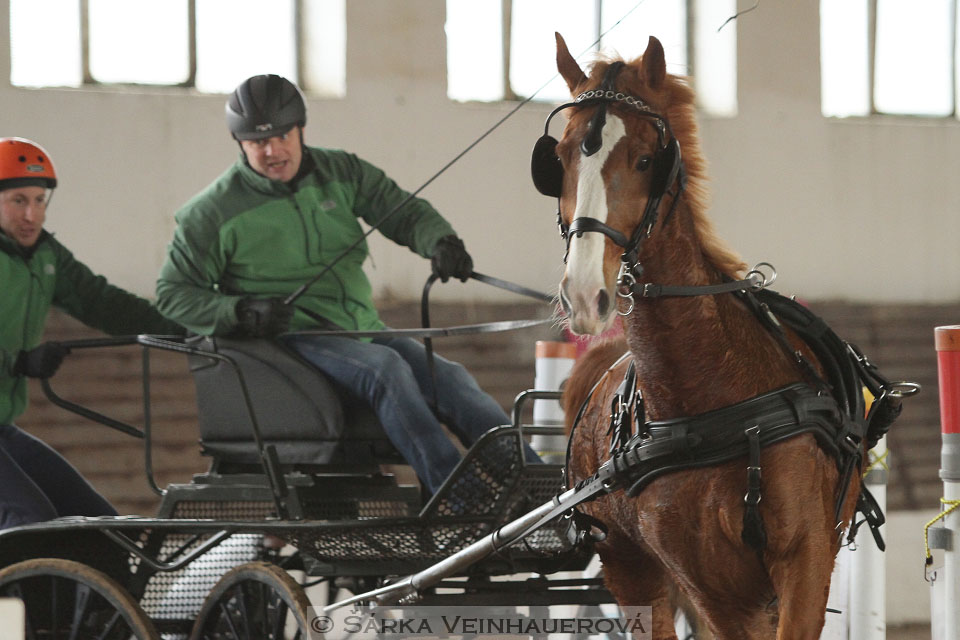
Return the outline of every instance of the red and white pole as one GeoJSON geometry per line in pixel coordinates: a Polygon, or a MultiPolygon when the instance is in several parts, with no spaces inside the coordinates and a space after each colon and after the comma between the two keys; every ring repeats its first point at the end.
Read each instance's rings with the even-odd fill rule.
{"type": "MultiPolygon", "coordinates": [[[[938,359],[938,373],[942,439],[940,476],[944,485],[944,501],[949,504],[960,499],[960,325],[935,327],[935,343],[938,359]]],[[[955,509],[944,517],[944,525],[949,541],[944,552],[944,578],[945,582],[944,615],[944,640],[960,640],[960,547],[960,509],[955,509]]]]}

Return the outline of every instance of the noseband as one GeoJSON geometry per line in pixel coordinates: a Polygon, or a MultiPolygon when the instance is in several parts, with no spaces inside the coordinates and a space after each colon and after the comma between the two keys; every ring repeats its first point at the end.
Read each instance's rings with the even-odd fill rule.
{"type": "MultiPolygon", "coordinates": [[[[618,60],[607,67],[601,87],[580,94],[574,101],[559,106],[550,113],[546,121],[544,134],[535,144],[531,164],[534,184],[542,194],[560,199],[564,169],[556,152],[557,140],[549,135],[549,126],[553,116],[566,109],[600,105],[589,124],[587,134],[580,143],[581,152],[586,156],[594,155],[602,146],[602,129],[606,121],[607,106],[612,103],[626,105],[634,109],[637,115],[651,120],[658,133],[658,147],[652,163],[654,172],[646,205],[641,221],[629,237],[596,218],[578,217],[569,225],[564,224],[558,207],[557,218],[561,236],[566,242],[565,264],[568,258],[571,236],[582,237],[585,232],[601,233],[625,250],[621,256],[621,282],[625,277],[634,282],[643,272],[638,261],[642,242],[649,237],[656,222],[662,198],[676,181],[678,187],[666,219],[671,216],[685,187],[686,177],[681,158],[680,147],[665,117],[655,112],[641,98],[614,91],[615,78],[626,64],[618,60]]],[[[642,172],[649,167],[641,161],[636,168],[642,172]]]]}

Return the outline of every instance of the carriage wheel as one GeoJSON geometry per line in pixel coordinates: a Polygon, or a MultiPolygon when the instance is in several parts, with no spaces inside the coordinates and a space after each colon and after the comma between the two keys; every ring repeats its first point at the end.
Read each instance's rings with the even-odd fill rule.
{"type": "Polygon", "coordinates": [[[194,640],[238,640],[248,638],[279,640],[287,639],[302,640],[322,637],[315,633],[311,636],[309,625],[309,612],[310,604],[302,588],[291,576],[278,566],[262,562],[251,562],[235,568],[225,574],[208,595],[196,619],[190,638],[194,640]]]}
{"type": "Polygon", "coordinates": [[[20,598],[24,603],[26,612],[26,640],[33,640],[41,638],[116,639],[161,640],[154,625],[129,593],[114,580],[96,569],[75,561],[55,558],[39,558],[16,563],[0,571],[0,596],[20,598]]]}

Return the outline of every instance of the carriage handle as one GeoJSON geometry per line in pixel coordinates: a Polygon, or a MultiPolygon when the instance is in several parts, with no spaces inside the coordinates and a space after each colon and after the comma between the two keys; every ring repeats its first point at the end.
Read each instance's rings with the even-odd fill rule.
{"type": "Polygon", "coordinates": [[[142,372],[144,427],[140,429],[63,398],[54,391],[47,378],[41,379],[41,385],[46,396],[54,404],[80,416],[140,439],[144,440],[145,470],[148,484],[154,493],[161,496],[166,492],[157,485],[152,468],[152,441],[151,432],[149,348],[153,348],[206,357],[226,362],[236,372],[250,419],[255,440],[279,515],[286,514],[284,499],[287,490],[274,450],[264,446],[246,382],[237,364],[229,356],[203,351],[183,344],[181,336],[140,334],[136,336],[121,336],[105,338],[82,339],[59,342],[70,350],[77,349],[132,345],[137,344],[143,345],[142,360],[142,372]]]}
{"type": "MultiPolygon", "coordinates": [[[[40,381],[43,392],[50,402],[71,412],[136,438],[145,440],[145,431],[126,423],[107,416],[89,408],[67,400],[55,392],[48,378],[41,378],[40,381]]],[[[119,336],[107,338],[81,339],[58,342],[69,350],[80,349],[119,346],[126,346],[137,344],[137,336],[119,336]]]]}
{"type": "MultiPolygon", "coordinates": [[[[545,302],[552,302],[556,300],[554,296],[497,278],[473,271],[470,278],[486,284],[545,302]]],[[[432,339],[428,336],[423,336],[423,343],[425,347],[427,366],[430,382],[430,401],[433,409],[435,413],[439,405],[436,383],[432,339]]],[[[431,273],[426,280],[423,289],[421,299],[421,324],[424,329],[430,329],[429,296],[432,287],[439,277],[436,273],[431,273]]],[[[513,424],[518,430],[517,445],[520,451],[521,464],[525,464],[525,458],[523,447],[522,428],[517,410],[517,403],[522,402],[520,393],[514,403],[514,411],[513,424]]]]}
{"type": "Polygon", "coordinates": [[[529,389],[519,393],[516,397],[514,401],[512,413],[512,425],[517,429],[522,437],[522,429],[529,429],[539,433],[548,434],[556,433],[561,434],[565,433],[564,427],[560,425],[543,425],[533,424],[523,425],[521,421],[523,406],[527,400],[550,400],[561,401],[564,392],[557,390],[547,390],[529,389]]]}

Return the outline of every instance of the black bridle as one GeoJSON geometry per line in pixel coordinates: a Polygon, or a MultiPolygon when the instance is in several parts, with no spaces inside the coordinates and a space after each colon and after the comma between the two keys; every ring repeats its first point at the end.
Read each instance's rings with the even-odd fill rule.
{"type": "Polygon", "coordinates": [[[666,195],[672,196],[672,202],[663,224],[669,221],[686,187],[687,178],[678,142],[667,119],[655,111],[641,98],[615,91],[615,78],[626,64],[619,60],[607,67],[600,87],[580,94],[575,100],[556,107],[547,117],[543,134],[536,143],[531,157],[531,171],[535,187],[545,196],[560,198],[564,173],[563,166],[556,152],[558,141],[549,134],[550,121],[562,110],[599,105],[588,126],[588,131],[580,146],[583,155],[590,156],[597,152],[602,146],[602,128],[606,121],[607,106],[611,104],[625,105],[633,109],[632,113],[650,119],[658,134],[658,146],[651,163],[648,157],[642,158],[635,167],[638,171],[653,170],[648,198],[641,220],[629,237],[596,218],[578,217],[568,225],[564,223],[558,206],[557,221],[561,236],[567,245],[563,263],[567,262],[572,236],[582,237],[584,233],[601,233],[623,249],[617,283],[617,296],[629,301],[629,308],[620,315],[627,315],[633,310],[635,298],[680,297],[718,294],[746,290],[759,291],[776,280],[776,271],[769,263],[761,262],[741,280],[729,280],[711,285],[680,286],[638,282],[643,272],[639,257],[643,243],[651,234],[657,222],[662,198],[666,195]],[[769,277],[762,271],[764,266],[772,272],[769,277]]]}
{"type": "Polygon", "coordinates": [[[640,249],[644,240],[649,237],[657,220],[662,198],[676,182],[677,187],[667,219],[671,216],[686,185],[686,176],[681,157],[680,148],[667,119],[656,112],[640,98],[615,91],[615,78],[626,64],[618,60],[607,68],[601,86],[597,89],[581,93],[574,101],[557,106],[547,117],[543,134],[534,147],[531,165],[534,184],[543,195],[560,198],[564,169],[556,152],[557,140],[549,135],[549,125],[554,116],[565,109],[600,105],[590,120],[587,134],[581,142],[580,148],[584,155],[591,156],[602,147],[602,129],[606,122],[606,113],[608,104],[620,104],[632,107],[637,115],[650,119],[658,134],[658,145],[652,164],[644,157],[635,168],[643,172],[652,166],[654,172],[646,205],[641,221],[629,237],[598,219],[580,216],[569,225],[564,224],[558,207],[558,226],[567,246],[564,258],[566,263],[571,237],[590,232],[600,233],[625,250],[620,259],[635,280],[642,272],[639,262],[640,249]]]}

